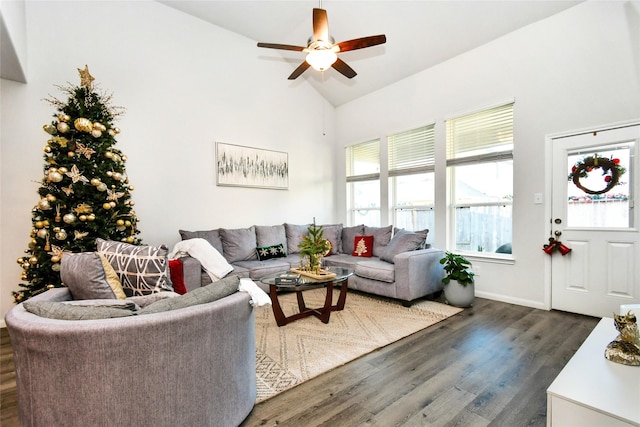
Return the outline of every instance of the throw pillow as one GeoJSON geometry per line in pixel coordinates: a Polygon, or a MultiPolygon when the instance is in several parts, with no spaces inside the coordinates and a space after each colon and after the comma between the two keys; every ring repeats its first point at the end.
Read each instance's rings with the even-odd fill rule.
{"type": "Polygon", "coordinates": [[[287,242],[287,254],[293,254],[300,253],[300,248],[299,250],[298,245],[302,240],[308,233],[308,228],[311,224],[299,225],[284,223],[287,242]]]}
{"type": "Polygon", "coordinates": [[[213,230],[203,231],[191,231],[179,230],[180,235],[182,240],[187,240],[195,238],[202,238],[206,240],[221,254],[223,254],[223,247],[221,238],[218,228],[213,230]]]}
{"type": "Polygon", "coordinates": [[[276,245],[268,246],[257,247],[256,252],[258,260],[262,261],[271,259],[278,258],[286,257],[286,253],[284,249],[284,245],[281,243],[276,245]]]}
{"type": "Polygon", "coordinates": [[[390,225],[386,227],[374,227],[364,226],[364,235],[371,235],[374,237],[373,244],[373,249],[372,253],[374,257],[375,256],[380,257],[386,247],[390,241],[392,236],[393,226],[390,225]]]}
{"type": "Polygon", "coordinates": [[[120,281],[116,273],[108,261],[97,252],[85,252],[81,253],[65,253],[62,258],[61,262],[60,277],[65,286],[67,286],[73,298],[77,300],[98,299],[125,299],[126,296],[120,281]]]}
{"type": "Polygon", "coordinates": [[[23,303],[25,310],[31,313],[42,317],[61,320],[90,320],[111,318],[126,317],[134,314],[135,304],[103,306],[97,305],[85,305],[85,306],[52,301],[27,301],[23,303]]]}
{"type": "Polygon", "coordinates": [[[168,270],[167,248],[164,244],[158,247],[152,246],[138,246],[121,242],[104,240],[100,238],[96,239],[98,252],[105,256],[118,275],[127,296],[142,295],[163,291],[173,291],[168,270]]]}
{"type": "Polygon", "coordinates": [[[391,263],[394,263],[394,258],[397,254],[418,249],[423,245],[426,235],[403,230],[399,230],[393,237],[380,257],[381,260],[391,263]]]}
{"type": "Polygon", "coordinates": [[[198,288],[178,297],[165,299],[153,303],[139,310],[137,314],[149,314],[180,309],[195,305],[209,303],[232,294],[238,291],[240,280],[238,276],[230,276],[203,287],[198,288]]]}
{"type": "Polygon", "coordinates": [[[284,225],[280,224],[281,225],[267,226],[255,226],[256,239],[258,248],[259,247],[271,246],[275,245],[280,244],[286,245],[286,233],[284,225]]]}
{"type": "Polygon", "coordinates": [[[374,236],[356,236],[354,239],[354,250],[352,253],[353,256],[364,257],[372,257],[373,253],[374,241],[375,241],[374,236]]]}
{"type": "Polygon", "coordinates": [[[236,229],[219,229],[219,232],[222,239],[223,255],[229,263],[241,261],[257,260],[257,256],[255,250],[257,246],[255,228],[256,227],[252,226],[248,228],[236,229]]]}
{"type": "Polygon", "coordinates": [[[180,259],[168,260],[169,265],[170,275],[171,281],[175,292],[179,294],[185,294],[187,291],[186,286],[184,282],[184,277],[182,261],[180,259]]]}
{"type": "Polygon", "coordinates": [[[364,224],[350,227],[343,227],[342,231],[341,242],[341,246],[337,250],[341,253],[352,254],[354,250],[353,242],[355,237],[360,235],[364,235],[364,224]]]}

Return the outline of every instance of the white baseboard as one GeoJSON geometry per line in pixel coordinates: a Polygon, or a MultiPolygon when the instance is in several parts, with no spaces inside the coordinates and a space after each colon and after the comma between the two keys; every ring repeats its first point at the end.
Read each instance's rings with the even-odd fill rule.
{"type": "Polygon", "coordinates": [[[511,297],[499,294],[484,292],[476,290],[475,295],[478,297],[507,303],[529,307],[548,311],[550,308],[545,305],[544,302],[538,301],[519,298],[511,297]]]}

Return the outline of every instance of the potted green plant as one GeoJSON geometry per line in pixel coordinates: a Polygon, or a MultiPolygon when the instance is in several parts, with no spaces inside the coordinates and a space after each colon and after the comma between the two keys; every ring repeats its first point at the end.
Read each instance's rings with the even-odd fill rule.
{"type": "Polygon", "coordinates": [[[301,261],[301,268],[312,273],[319,274],[321,266],[322,257],[331,249],[331,244],[328,239],[324,238],[322,226],[316,226],[315,221],[308,229],[308,235],[304,236],[298,246],[300,250],[301,261]],[[302,265],[306,261],[306,265],[302,265]]]}
{"type": "Polygon", "coordinates": [[[440,264],[444,264],[445,276],[442,280],[444,284],[444,293],[446,301],[450,304],[459,307],[467,307],[472,304],[475,296],[474,277],[474,273],[471,269],[471,262],[461,255],[450,252],[445,252],[445,256],[440,260],[440,264]]]}

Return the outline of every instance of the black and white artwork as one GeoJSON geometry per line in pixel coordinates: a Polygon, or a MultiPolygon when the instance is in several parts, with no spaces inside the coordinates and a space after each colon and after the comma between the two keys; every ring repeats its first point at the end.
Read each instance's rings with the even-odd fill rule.
{"type": "Polygon", "coordinates": [[[216,147],[217,186],[234,186],[282,189],[288,189],[288,153],[217,142],[216,147]]]}

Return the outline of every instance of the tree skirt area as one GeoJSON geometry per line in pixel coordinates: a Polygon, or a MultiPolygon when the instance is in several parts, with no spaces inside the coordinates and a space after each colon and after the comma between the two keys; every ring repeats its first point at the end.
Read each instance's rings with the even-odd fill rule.
{"type": "MultiPolygon", "coordinates": [[[[281,327],[277,326],[270,306],[256,308],[257,384],[257,402],[265,400],[294,386],[416,332],[439,322],[462,311],[462,309],[431,301],[416,302],[409,309],[398,302],[349,291],[344,310],[332,312],[329,323],[325,324],[313,316],[298,320],[281,327]]],[[[314,289],[303,292],[307,307],[320,307],[324,305],[325,289],[314,289]]],[[[279,300],[286,316],[299,312],[295,292],[279,295],[279,300]]],[[[333,300],[335,305],[340,290],[334,290],[333,300]]]]}

